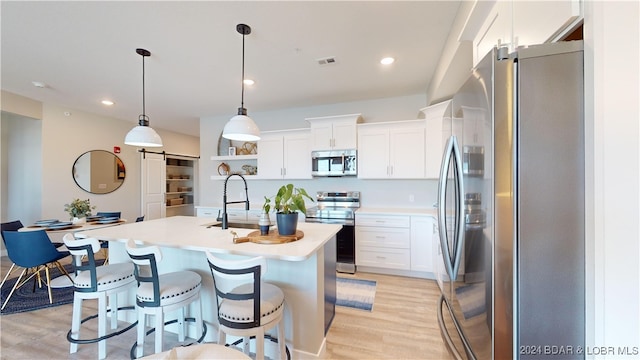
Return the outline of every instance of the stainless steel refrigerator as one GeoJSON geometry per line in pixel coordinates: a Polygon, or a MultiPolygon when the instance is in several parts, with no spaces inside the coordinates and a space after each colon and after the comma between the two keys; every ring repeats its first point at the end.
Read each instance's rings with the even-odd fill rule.
{"type": "Polygon", "coordinates": [[[442,294],[438,307],[438,318],[443,338],[456,358],[466,359],[584,359],[585,277],[585,207],[583,52],[581,41],[537,45],[509,54],[501,49],[494,49],[473,69],[469,78],[452,99],[446,122],[450,135],[444,152],[439,185],[438,216],[440,239],[437,278],[442,294]]]}

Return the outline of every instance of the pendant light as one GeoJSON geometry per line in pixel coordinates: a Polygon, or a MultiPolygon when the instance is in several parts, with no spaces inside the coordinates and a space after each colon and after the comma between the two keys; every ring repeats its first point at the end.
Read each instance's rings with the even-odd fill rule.
{"type": "Polygon", "coordinates": [[[260,139],[260,130],[252,119],[247,116],[246,108],[244,108],[244,52],[244,40],[245,36],[251,33],[251,27],[245,24],[238,24],[236,28],[237,32],[241,34],[243,39],[242,46],[242,81],[241,106],[238,110],[238,114],[230,119],[225,126],[222,135],[223,137],[231,140],[246,141],[256,141],[260,139]]]}
{"type": "Polygon", "coordinates": [[[145,77],[144,61],[145,57],[148,57],[152,54],[147,50],[140,48],[136,49],[136,53],[142,56],[142,84],[143,90],[142,95],[143,112],[139,117],[138,125],[128,132],[125,138],[125,144],[140,147],[159,147],[163,146],[162,140],[155,130],[149,127],[149,119],[145,112],[145,77]]]}

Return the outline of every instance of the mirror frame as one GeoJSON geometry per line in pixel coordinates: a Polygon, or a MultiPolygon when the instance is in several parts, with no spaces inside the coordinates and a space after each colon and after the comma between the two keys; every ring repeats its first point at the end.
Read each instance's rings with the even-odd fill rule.
{"type": "Polygon", "coordinates": [[[83,153],[76,158],[72,166],[72,177],[77,186],[83,190],[91,194],[100,195],[108,194],[113,192],[120,188],[124,182],[126,177],[126,168],[121,158],[116,154],[106,150],[95,149],[93,150],[89,150],[83,153]],[[103,152],[113,156],[114,164],[113,172],[114,178],[114,183],[118,182],[118,185],[111,189],[107,188],[110,191],[99,192],[91,191],[91,189],[87,189],[82,185],[78,181],[76,176],[78,171],[77,169],[78,161],[88,154],[90,155],[95,152],[103,152]]]}

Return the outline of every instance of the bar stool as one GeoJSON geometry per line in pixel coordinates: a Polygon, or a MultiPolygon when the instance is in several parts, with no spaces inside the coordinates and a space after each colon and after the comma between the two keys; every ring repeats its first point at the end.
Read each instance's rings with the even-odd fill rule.
{"type": "Polygon", "coordinates": [[[185,340],[185,314],[184,309],[194,302],[195,309],[195,322],[198,341],[202,341],[203,327],[200,298],[201,276],[192,271],[181,271],[159,274],[157,265],[162,259],[162,254],[158,246],[137,247],[133,240],[127,240],[126,249],[135,266],[134,274],[139,284],[136,296],[136,308],[138,315],[138,322],[136,350],[136,357],[141,357],[143,352],[146,322],[146,314],[155,316],[155,353],[162,352],[164,325],[164,313],[175,310],[179,310],[178,322],[179,338],[181,342],[185,340]]]}
{"type": "Polygon", "coordinates": [[[76,353],[78,349],[78,344],[98,342],[98,357],[103,360],[106,356],[106,339],[124,332],[134,327],[135,323],[120,331],[106,335],[107,295],[111,314],[111,329],[115,330],[118,326],[118,313],[117,298],[119,293],[128,291],[136,286],[134,274],[134,268],[132,263],[125,263],[97,266],[94,254],[101,250],[99,241],[94,238],[75,239],[73,233],[66,233],[63,238],[64,243],[69,251],[74,257],[74,263],[75,267],[73,312],[71,329],[67,335],[67,339],[70,343],[70,353],[76,353]],[[82,322],[82,302],[86,299],[98,299],[98,338],[92,339],[79,339],[80,326],[82,322]],[[83,258],[87,259],[86,263],[81,262],[83,258]]]}
{"type": "Polygon", "coordinates": [[[278,286],[261,281],[262,275],[268,270],[265,257],[257,257],[240,260],[229,260],[217,258],[207,251],[207,257],[214,282],[219,328],[218,343],[226,346],[226,334],[244,337],[243,346],[245,354],[249,354],[249,336],[255,336],[256,342],[256,360],[264,360],[264,341],[265,331],[277,326],[279,353],[282,360],[288,355],[286,344],[283,313],[284,307],[284,293],[278,286]]]}

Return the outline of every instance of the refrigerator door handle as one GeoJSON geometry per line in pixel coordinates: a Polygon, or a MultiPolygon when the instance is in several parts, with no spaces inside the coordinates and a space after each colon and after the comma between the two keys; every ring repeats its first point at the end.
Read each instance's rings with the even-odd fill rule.
{"type": "Polygon", "coordinates": [[[443,260],[447,274],[452,281],[456,279],[461,260],[462,248],[462,244],[464,240],[464,216],[463,211],[464,205],[462,173],[462,157],[456,136],[451,136],[447,142],[445,149],[441,166],[438,188],[438,227],[443,260]],[[453,248],[450,248],[448,238],[446,222],[446,189],[447,177],[449,173],[452,158],[453,156],[455,187],[455,210],[453,215],[454,223],[454,238],[453,248]]]}
{"type": "Polygon", "coordinates": [[[460,266],[463,249],[465,227],[464,210],[464,186],[463,179],[462,156],[457,140],[455,137],[453,141],[452,152],[454,156],[456,187],[456,205],[455,218],[456,220],[455,225],[456,227],[454,235],[456,239],[455,242],[456,245],[452,272],[454,275],[453,280],[457,279],[457,274],[460,266]]]}

